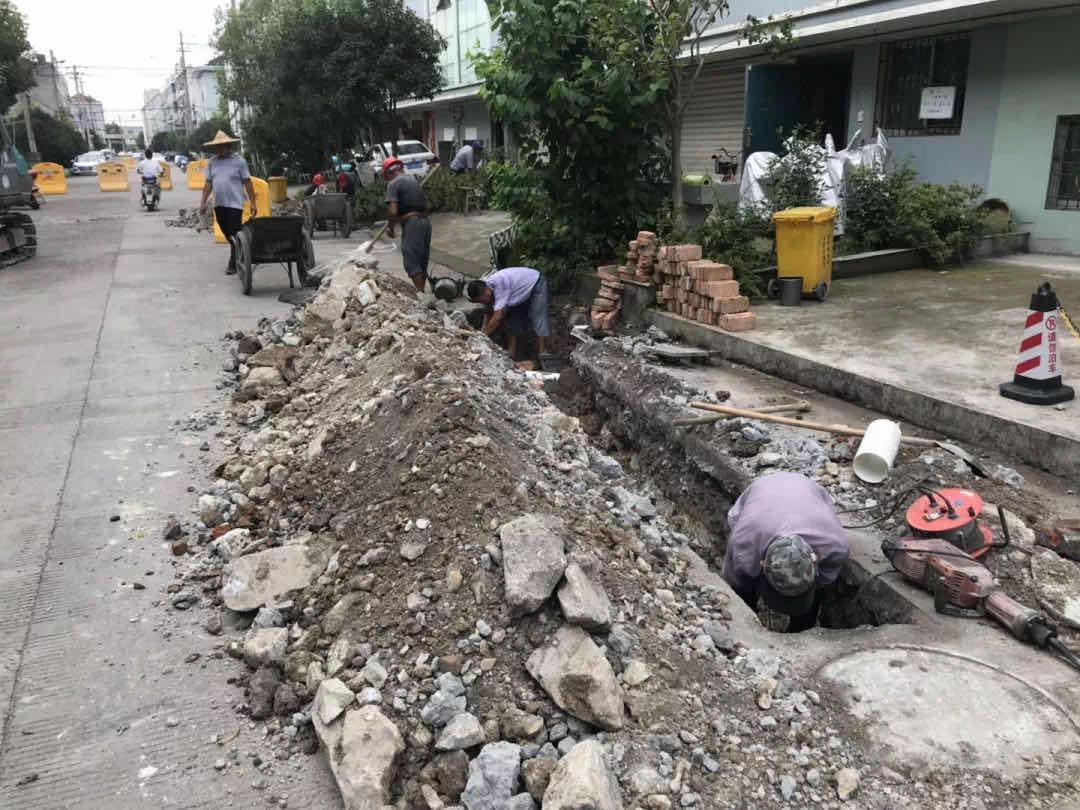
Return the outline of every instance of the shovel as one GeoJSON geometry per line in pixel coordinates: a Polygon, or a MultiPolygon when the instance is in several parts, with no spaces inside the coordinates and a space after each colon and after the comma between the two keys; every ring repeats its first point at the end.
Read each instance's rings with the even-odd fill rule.
{"type": "Polygon", "coordinates": [[[363,253],[370,253],[375,244],[382,238],[389,226],[389,221],[385,221],[372,239],[368,240],[361,244],[360,249],[363,253]]]}

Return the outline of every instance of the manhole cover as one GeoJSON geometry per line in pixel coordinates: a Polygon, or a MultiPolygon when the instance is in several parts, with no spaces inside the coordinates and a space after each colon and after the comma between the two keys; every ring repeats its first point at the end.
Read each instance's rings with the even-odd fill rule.
{"type": "Polygon", "coordinates": [[[941,652],[896,648],[861,651],[835,660],[824,666],[818,673],[845,691],[852,715],[866,722],[867,734],[890,756],[909,765],[914,760],[940,767],[953,766],[993,770],[1013,778],[1025,774],[1025,760],[1034,757],[1052,757],[1055,752],[1077,744],[1078,732],[1068,716],[1048,696],[1030,684],[985,664],[941,652]]]}

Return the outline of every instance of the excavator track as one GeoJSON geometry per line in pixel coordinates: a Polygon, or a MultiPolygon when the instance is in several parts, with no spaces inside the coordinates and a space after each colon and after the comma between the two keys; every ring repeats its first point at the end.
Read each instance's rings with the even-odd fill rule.
{"type": "Polygon", "coordinates": [[[36,227],[29,215],[8,210],[0,213],[0,268],[4,268],[31,258],[36,254],[37,244],[36,227]]]}

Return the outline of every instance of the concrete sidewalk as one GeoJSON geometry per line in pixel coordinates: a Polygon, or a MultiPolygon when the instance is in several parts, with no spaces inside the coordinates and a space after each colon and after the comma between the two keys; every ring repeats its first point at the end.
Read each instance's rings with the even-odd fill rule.
{"type": "MultiPolygon", "coordinates": [[[[691,342],[708,342],[731,359],[870,406],[923,427],[1014,454],[1028,462],[1060,474],[1080,474],[1080,405],[1075,401],[1054,408],[1027,405],[1000,397],[998,384],[1012,380],[1030,297],[1042,281],[1049,280],[1074,316],[1080,303],[1080,260],[1058,257],[1014,257],[940,271],[916,270],[835,281],[828,302],[804,301],[801,307],[785,308],[771,301],[755,304],[759,328],[735,335],[699,326],[662,312],[650,315],[657,326],[674,330],[691,342]]],[[[1080,342],[1062,328],[1059,343],[1066,383],[1079,384],[1080,342]]]]}

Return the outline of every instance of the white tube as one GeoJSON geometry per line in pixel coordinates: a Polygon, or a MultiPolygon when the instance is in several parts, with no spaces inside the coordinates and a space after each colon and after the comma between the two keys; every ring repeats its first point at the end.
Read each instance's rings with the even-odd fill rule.
{"type": "Polygon", "coordinates": [[[890,420],[880,419],[872,422],[867,428],[854,457],[853,468],[856,475],[865,482],[875,484],[884,481],[890,473],[898,451],[901,439],[901,432],[899,424],[890,420]]]}

